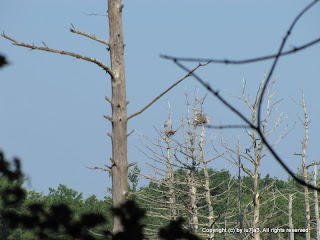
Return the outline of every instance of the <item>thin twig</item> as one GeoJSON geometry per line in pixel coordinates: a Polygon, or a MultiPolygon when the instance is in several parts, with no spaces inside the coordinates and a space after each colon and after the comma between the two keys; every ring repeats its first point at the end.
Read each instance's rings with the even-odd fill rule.
{"type": "Polygon", "coordinates": [[[240,129],[244,128],[244,129],[248,127],[249,126],[241,125],[218,125],[220,126],[212,125],[205,125],[206,128],[213,129],[231,129],[240,128],[240,129]]]}
{"type": "Polygon", "coordinates": [[[70,27],[70,31],[73,33],[74,33],[85,36],[89,38],[104,44],[108,46],[110,45],[109,41],[103,39],[91,34],[84,32],[78,30],[74,28],[73,24],[71,29],[70,27]]]}

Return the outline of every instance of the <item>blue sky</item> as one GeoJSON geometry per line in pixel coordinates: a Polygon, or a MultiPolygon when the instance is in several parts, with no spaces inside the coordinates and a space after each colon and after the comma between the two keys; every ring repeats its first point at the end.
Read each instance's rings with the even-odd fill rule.
{"type": "MultiPolygon", "coordinates": [[[[110,131],[110,123],[101,116],[112,111],[103,97],[110,96],[110,79],[102,70],[93,64],[64,56],[36,51],[14,46],[6,39],[0,38],[0,52],[8,57],[11,64],[0,71],[0,107],[2,114],[0,121],[0,147],[10,157],[17,156],[22,159],[24,169],[30,179],[28,188],[46,192],[49,187],[55,187],[62,183],[87,195],[95,194],[101,199],[112,183],[107,173],[89,170],[84,166],[103,166],[111,156],[111,143],[106,133],[110,131]]],[[[126,57],[127,95],[129,102],[128,114],[136,112],[173,83],[186,74],[171,62],[160,58],[160,54],[190,57],[207,57],[241,59],[273,53],[277,50],[286,30],[293,19],[305,5],[305,1],[167,1],[133,1],[125,0],[123,16],[126,57]]],[[[68,31],[72,23],[77,29],[108,39],[108,20],[102,16],[88,16],[84,13],[106,14],[107,1],[61,0],[49,1],[31,0],[27,1],[3,0],[0,4],[0,30],[20,41],[40,45],[44,42],[50,47],[74,52],[96,58],[109,64],[109,56],[105,46],[68,31]]],[[[285,99],[278,110],[289,115],[285,124],[292,126],[297,122],[296,126],[276,149],[294,171],[299,165],[299,159],[292,154],[299,151],[304,132],[296,116],[302,110],[289,99],[301,100],[301,89],[305,90],[310,121],[310,139],[308,151],[308,161],[318,160],[319,152],[317,137],[320,133],[319,117],[320,44],[302,52],[281,59],[274,73],[278,78],[275,89],[279,98],[285,99]]],[[[224,94],[225,90],[235,95],[241,95],[242,78],[246,79],[248,93],[253,97],[260,82],[269,69],[271,61],[239,66],[210,65],[199,70],[199,74],[247,114],[246,108],[236,100],[224,94]]],[[[166,118],[167,101],[171,102],[176,125],[185,109],[184,93],[187,88],[191,95],[198,82],[190,77],[142,114],[129,121],[129,132],[133,129],[156,138],[154,127],[161,128],[166,118]]],[[[296,26],[286,46],[287,50],[319,37],[320,7],[318,3],[296,26]]],[[[240,122],[213,97],[209,95],[206,110],[215,124],[240,122]]],[[[138,161],[141,168],[147,173],[146,162],[151,162],[136,150],[139,145],[137,135],[129,137],[128,156],[129,162],[138,161]]],[[[262,165],[262,175],[269,174],[286,179],[286,174],[272,158],[266,158],[262,165]]],[[[240,132],[227,129],[224,134],[232,142],[240,132]]],[[[211,166],[218,169],[231,166],[224,161],[218,161],[211,166]]],[[[200,87],[200,95],[206,94],[205,90],[200,87]]],[[[189,68],[197,63],[188,63],[189,68]]]]}

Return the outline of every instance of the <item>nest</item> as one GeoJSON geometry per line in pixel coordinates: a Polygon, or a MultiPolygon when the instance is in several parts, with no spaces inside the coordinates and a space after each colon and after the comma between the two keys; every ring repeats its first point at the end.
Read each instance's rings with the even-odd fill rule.
{"type": "Polygon", "coordinates": [[[196,126],[198,126],[204,124],[208,124],[210,123],[210,119],[209,116],[208,118],[206,114],[202,113],[198,113],[194,119],[193,125],[194,124],[196,126]]]}

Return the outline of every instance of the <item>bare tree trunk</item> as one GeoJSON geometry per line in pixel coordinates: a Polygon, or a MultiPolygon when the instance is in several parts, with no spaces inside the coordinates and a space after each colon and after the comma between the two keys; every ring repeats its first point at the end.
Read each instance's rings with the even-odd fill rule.
{"type": "MultiPolygon", "coordinates": [[[[294,229],[293,223],[292,212],[293,196],[293,194],[289,194],[288,209],[289,230],[290,229],[294,229]]],[[[289,234],[289,238],[290,240],[294,240],[294,232],[290,232],[289,234]]]]}
{"type": "MultiPolygon", "coordinates": [[[[302,91],[302,105],[304,113],[304,120],[303,125],[305,129],[305,135],[304,139],[302,143],[302,155],[301,153],[302,159],[303,177],[305,182],[308,182],[308,171],[306,163],[306,151],[308,143],[309,133],[309,128],[308,124],[309,122],[307,113],[306,109],[306,105],[304,95],[304,91],[302,91]]],[[[306,240],[310,240],[310,209],[309,196],[309,191],[307,186],[304,186],[305,209],[306,229],[308,229],[309,231],[306,232],[306,240]]]]}
{"type": "Polygon", "coordinates": [[[190,220],[191,232],[193,233],[197,233],[198,231],[198,213],[196,199],[197,189],[195,185],[195,168],[190,172],[190,176],[189,180],[190,184],[189,190],[190,194],[190,207],[191,213],[190,220]]]}
{"type": "MultiPolygon", "coordinates": [[[[257,164],[256,166],[255,164],[255,169],[253,177],[254,192],[253,196],[254,212],[253,225],[253,229],[255,229],[259,228],[259,222],[260,210],[260,206],[259,187],[259,164],[257,164]]],[[[260,240],[260,233],[258,232],[254,232],[254,240],[260,240]]]]}
{"type": "MultiPolygon", "coordinates": [[[[314,207],[316,222],[316,227],[317,239],[320,239],[320,225],[319,208],[319,202],[318,195],[316,190],[314,190],[314,200],[315,204],[314,207]]],[[[318,165],[314,164],[314,186],[317,186],[317,166],[318,165]]]]}
{"type": "Polygon", "coordinates": [[[167,154],[166,161],[167,161],[166,166],[167,166],[166,173],[166,177],[167,185],[169,192],[169,210],[170,218],[172,219],[176,219],[177,214],[177,210],[175,194],[174,187],[174,173],[171,156],[170,136],[172,135],[168,134],[172,132],[172,111],[169,104],[168,114],[169,119],[167,122],[168,125],[166,130],[165,131],[166,138],[165,138],[167,154]]]}
{"type": "MultiPolygon", "coordinates": [[[[203,163],[203,167],[205,179],[204,190],[205,188],[206,200],[208,208],[208,226],[212,229],[214,229],[214,225],[213,227],[214,221],[214,215],[212,203],[211,199],[210,188],[210,177],[208,173],[207,164],[207,163],[205,160],[203,163]]],[[[210,233],[208,238],[209,240],[214,239],[214,232],[210,233]]]]}
{"type": "MultiPolygon", "coordinates": [[[[239,218],[239,228],[242,229],[243,229],[243,220],[242,207],[241,202],[242,204],[242,199],[241,182],[241,157],[240,153],[241,151],[240,138],[238,135],[238,144],[237,148],[238,162],[238,200],[239,218]]],[[[242,239],[242,232],[239,232],[238,237],[240,239],[242,239]]]]}
{"type": "MultiPolygon", "coordinates": [[[[306,186],[304,186],[304,194],[305,210],[305,214],[306,224],[305,222],[306,229],[309,229],[308,233],[307,231],[306,234],[306,240],[310,240],[310,210],[309,195],[308,187],[306,186]]],[[[305,177],[305,172],[304,175],[305,177]]]]}
{"type": "MultiPolygon", "coordinates": [[[[259,183],[259,170],[261,158],[262,158],[263,144],[259,145],[257,144],[258,138],[256,137],[256,133],[254,130],[251,137],[252,139],[252,143],[254,147],[254,171],[252,176],[253,182],[253,209],[254,207],[253,224],[252,226],[254,230],[255,229],[259,228],[260,208],[260,204],[259,183]]],[[[260,240],[260,232],[253,231],[255,232],[253,232],[254,240],[260,240]]],[[[252,123],[255,123],[256,119],[256,112],[257,108],[253,108],[252,121],[252,123]]],[[[265,130],[267,122],[267,121],[265,120],[263,128],[265,134],[265,130]]],[[[270,101],[269,98],[268,101],[270,101]]],[[[258,107],[257,104],[256,107],[258,107]]]]}
{"type": "MultiPolygon", "coordinates": [[[[125,72],[124,49],[122,22],[122,10],[123,6],[120,0],[108,0],[108,10],[109,24],[110,40],[109,45],[111,61],[111,66],[113,74],[111,81],[112,89],[112,97],[111,101],[112,111],[112,169],[112,186],[113,206],[117,207],[125,202],[128,191],[127,181],[128,173],[127,150],[127,108],[126,91],[125,72]]],[[[113,216],[113,232],[118,232],[123,230],[123,227],[118,216],[113,216]]]]}
{"type": "MultiPolygon", "coordinates": [[[[196,138],[197,134],[196,129],[197,125],[193,123],[190,122],[190,116],[188,116],[189,136],[190,146],[191,162],[189,166],[188,177],[189,188],[190,204],[189,204],[191,216],[190,214],[190,225],[191,229],[190,229],[192,233],[197,233],[198,231],[198,212],[196,200],[197,188],[195,185],[196,181],[195,179],[195,175],[197,167],[196,160],[197,158],[195,142],[196,142],[196,138]]],[[[197,105],[197,96],[195,96],[194,112],[194,116],[198,115],[197,114],[196,103],[197,105]]]]}

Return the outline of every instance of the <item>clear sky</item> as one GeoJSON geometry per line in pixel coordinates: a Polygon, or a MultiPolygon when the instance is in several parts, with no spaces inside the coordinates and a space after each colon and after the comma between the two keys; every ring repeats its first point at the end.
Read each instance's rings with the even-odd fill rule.
{"type": "MultiPolygon", "coordinates": [[[[110,107],[104,99],[105,95],[110,96],[110,79],[100,68],[93,64],[66,56],[52,54],[14,46],[7,40],[0,37],[0,53],[6,55],[11,64],[0,71],[0,149],[5,151],[8,157],[19,156],[22,160],[24,169],[30,179],[28,188],[46,192],[49,187],[57,187],[60,182],[87,195],[95,194],[101,199],[112,184],[107,172],[88,170],[85,166],[103,166],[111,156],[111,143],[107,134],[112,126],[102,116],[110,113],[110,107]]],[[[241,59],[273,53],[277,50],[286,30],[294,18],[309,1],[286,0],[282,1],[197,1],[183,0],[139,1],[125,0],[123,16],[126,58],[127,94],[129,102],[128,114],[136,112],[173,83],[186,74],[171,62],[160,58],[160,54],[189,57],[207,57],[241,59]]],[[[106,17],[85,15],[90,13],[106,14],[107,1],[61,0],[50,1],[34,0],[25,1],[11,0],[2,0],[0,4],[0,31],[20,41],[42,46],[42,40],[50,47],[74,52],[96,58],[109,64],[109,55],[104,45],[70,32],[71,22],[77,29],[108,39],[108,22],[106,17]]],[[[316,138],[320,133],[319,121],[320,117],[319,103],[320,73],[320,43],[318,45],[297,54],[282,58],[275,71],[278,81],[274,88],[277,92],[278,99],[283,98],[279,111],[289,115],[284,125],[296,126],[276,149],[294,171],[299,165],[299,159],[292,153],[300,151],[300,143],[304,133],[296,115],[302,111],[289,97],[301,101],[301,89],[305,90],[310,121],[310,139],[308,151],[308,162],[319,160],[319,142],[316,138]]],[[[199,74],[231,101],[244,110],[244,105],[225,94],[225,90],[235,95],[241,95],[242,78],[246,78],[248,92],[253,98],[261,80],[271,65],[270,60],[262,63],[238,66],[210,65],[200,70],[199,74]]],[[[168,99],[173,107],[173,116],[176,126],[185,108],[184,90],[189,90],[191,97],[197,82],[190,77],[142,114],[129,121],[129,132],[133,129],[156,138],[154,127],[161,129],[165,120],[168,99]]],[[[294,30],[286,46],[287,50],[319,37],[320,9],[320,3],[302,18],[294,30]]],[[[228,110],[221,106],[214,97],[209,96],[206,110],[214,124],[229,123],[239,123],[228,110]]],[[[140,146],[134,133],[129,139],[128,162],[138,161],[145,174],[149,170],[145,165],[149,160],[136,149],[140,146]]],[[[279,165],[272,158],[265,158],[262,167],[262,177],[267,173],[285,179],[286,175],[279,165]]],[[[225,130],[224,134],[232,143],[239,133],[234,130],[225,130]]],[[[218,161],[210,167],[220,169],[231,165],[222,161],[218,161]]],[[[200,87],[200,96],[207,92],[200,87]]],[[[218,131],[211,131],[215,136],[218,131]]],[[[189,63],[190,67],[197,65],[189,63]]]]}

